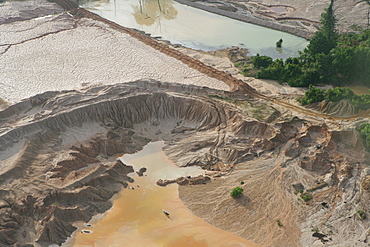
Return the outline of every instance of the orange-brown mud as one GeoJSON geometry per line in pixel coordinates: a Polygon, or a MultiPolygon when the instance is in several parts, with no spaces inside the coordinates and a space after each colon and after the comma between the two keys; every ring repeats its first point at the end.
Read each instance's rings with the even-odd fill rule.
{"type": "Polygon", "coordinates": [[[258,246],[242,238],[217,228],[205,222],[200,218],[194,215],[185,207],[178,194],[178,185],[174,184],[163,187],[155,185],[156,178],[165,176],[167,178],[175,176],[178,174],[186,175],[200,173],[194,168],[178,168],[169,160],[161,149],[162,142],[149,144],[140,152],[133,155],[125,155],[132,157],[126,161],[123,155],[123,160],[136,168],[146,164],[148,169],[145,176],[140,177],[135,174],[135,183],[130,185],[131,189],[125,189],[115,198],[112,209],[107,212],[103,218],[96,218],[91,221],[91,227],[87,227],[80,223],[80,230],[75,236],[75,241],[71,238],[65,246],[74,246],[78,247],[89,246],[122,246],[124,241],[124,246],[130,247],[139,246],[169,246],[183,247],[194,246],[201,247],[226,246],[230,247],[245,246],[258,246]],[[168,218],[162,211],[163,209],[169,213],[168,218]],[[81,229],[91,231],[91,233],[84,233],[81,229]]]}

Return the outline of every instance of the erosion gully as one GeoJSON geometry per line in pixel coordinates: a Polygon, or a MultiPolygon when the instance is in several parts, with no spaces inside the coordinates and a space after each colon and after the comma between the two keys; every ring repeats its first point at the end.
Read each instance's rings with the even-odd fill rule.
{"type": "MultiPolygon", "coordinates": [[[[274,104],[279,105],[296,112],[317,118],[332,120],[353,120],[365,117],[369,117],[369,111],[361,113],[355,116],[349,117],[335,117],[291,104],[282,100],[269,97],[257,92],[256,90],[241,80],[235,78],[229,74],[211,67],[178,51],[147,36],[134,30],[122,26],[87,10],[82,8],[78,8],[77,5],[67,0],[56,0],[59,4],[68,10],[77,18],[90,18],[105,23],[114,29],[127,33],[133,37],[161,52],[179,60],[191,67],[211,77],[222,81],[232,87],[236,86],[239,90],[256,98],[259,99],[265,100],[274,104]]],[[[202,238],[192,236],[189,239],[189,233],[180,233],[180,241],[196,241],[193,243],[204,244],[198,246],[207,246],[202,238]]],[[[152,213],[156,217],[161,219],[160,222],[169,220],[171,220],[163,217],[162,213],[159,209],[154,213],[152,212],[148,215],[144,213],[142,214],[148,218],[152,213]]],[[[95,240],[88,239],[94,242],[93,246],[99,243],[95,241],[101,241],[105,239],[104,241],[109,241],[109,237],[96,236],[95,240]]],[[[120,196],[121,198],[128,197],[130,193],[135,193],[134,190],[124,190],[120,196]]],[[[181,213],[178,213],[178,217],[193,217],[190,212],[187,216],[186,210],[181,213]]],[[[116,230],[109,231],[108,235],[111,234],[120,234],[119,229],[124,229],[116,226],[116,230]]],[[[167,193],[172,196],[176,191],[176,187],[175,189],[169,187],[168,192],[161,194],[164,195],[167,193]]],[[[106,217],[101,221],[117,218],[113,212],[113,216],[106,217]]],[[[172,244],[177,239],[167,239],[168,243],[172,244]]],[[[197,229],[199,221],[195,220],[195,225],[194,229],[197,229]]],[[[180,205],[182,201],[173,202],[173,205],[180,205]]],[[[118,209],[118,211],[126,210],[134,210],[127,207],[123,209],[118,209]]],[[[107,244],[114,247],[114,244],[108,242],[102,245],[107,244]]],[[[146,227],[160,227],[148,224],[146,227]]],[[[95,232],[102,232],[96,229],[99,227],[97,223],[95,232]]],[[[130,236],[137,236],[137,231],[130,236]]],[[[231,239],[237,236],[233,236],[226,237],[231,239]]],[[[200,231],[208,232],[209,231],[204,229],[200,231]]],[[[181,244],[176,242],[176,246],[182,246],[178,244],[181,244]]],[[[162,231],[166,234],[166,229],[162,231]]],[[[76,246],[78,246],[78,242],[75,242],[76,246]]],[[[176,228],[180,226],[172,226],[176,228]]],[[[76,241],[80,241],[77,237],[76,241]]],[[[143,241],[147,241],[147,239],[143,239],[143,241]]],[[[138,214],[143,213],[138,211],[138,214]]],[[[217,230],[210,230],[215,232],[217,230]]],[[[174,213],[176,210],[174,207],[174,213]]]]}

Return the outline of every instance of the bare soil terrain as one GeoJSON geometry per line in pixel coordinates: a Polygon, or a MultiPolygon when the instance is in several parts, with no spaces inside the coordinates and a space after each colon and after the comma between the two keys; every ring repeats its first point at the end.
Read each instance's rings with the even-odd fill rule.
{"type": "Polygon", "coordinates": [[[3,78],[1,90],[0,132],[0,246],[45,246],[62,243],[77,229],[72,225],[76,221],[89,221],[91,217],[110,209],[112,196],[133,181],[126,175],[134,170],[116,159],[121,155],[138,151],[150,141],[162,140],[166,142],[165,153],[179,166],[201,166],[206,172],[206,177],[163,182],[184,184],[179,190],[180,196],[186,206],[207,222],[264,246],[368,246],[370,222],[367,216],[370,188],[369,155],[355,127],[368,121],[368,111],[359,116],[337,117],[298,106],[292,99],[303,92],[273,82],[241,77],[231,63],[230,51],[205,53],[168,45],[99,17],[66,1],[59,2],[67,12],[57,5],[45,1],[36,6],[32,1],[10,1],[0,6],[1,13],[8,13],[0,28],[0,68],[3,78]],[[229,193],[234,186],[240,186],[245,190],[241,198],[232,198],[229,193]],[[15,7],[43,18],[26,17],[22,11],[8,12],[15,7]]]}
{"type": "MultiPolygon", "coordinates": [[[[262,0],[250,1],[240,0],[212,1],[182,0],[175,0],[178,2],[235,19],[287,32],[308,39],[316,32],[320,25],[320,20],[321,14],[329,5],[330,1],[297,1],[283,0],[279,1],[269,0],[262,0]]],[[[364,0],[357,1],[353,0],[336,0],[334,6],[335,15],[338,21],[337,29],[341,32],[346,32],[355,31],[361,28],[367,28],[369,24],[369,4],[364,0]]]]}

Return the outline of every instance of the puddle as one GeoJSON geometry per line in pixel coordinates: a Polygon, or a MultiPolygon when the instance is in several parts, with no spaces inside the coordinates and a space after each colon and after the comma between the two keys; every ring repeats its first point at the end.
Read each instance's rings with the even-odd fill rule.
{"type": "Polygon", "coordinates": [[[105,18],[115,22],[123,26],[133,28],[144,31],[152,35],[169,41],[173,44],[180,44],[190,48],[208,51],[221,49],[233,46],[249,49],[252,55],[258,54],[267,55],[276,58],[286,58],[292,56],[298,56],[298,51],[303,49],[307,46],[308,41],[290,34],[235,20],[181,4],[171,0],[103,0],[99,1],[80,1],[81,6],[105,18]],[[277,51],[274,44],[281,38],[284,40],[282,50],[277,51]]]}
{"type": "Polygon", "coordinates": [[[230,233],[217,228],[205,222],[191,213],[184,205],[178,196],[177,183],[162,187],[155,185],[156,179],[163,178],[171,179],[180,176],[195,176],[202,173],[202,170],[194,167],[189,169],[179,168],[168,159],[162,150],[164,142],[156,142],[146,145],[142,151],[132,155],[124,155],[122,159],[126,164],[135,166],[135,171],[143,167],[147,168],[146,176],[139,177],[135,172],[132,176],[136,181],[128,186],[135,189],[125,189],[114,199],[113,208],[104,214],[97,216],[87,224],[78,223],[79,230],[63,246],[85,247],[89,246],[100,247],[139,247],[143,246],[158,247],[208,247],[226,246],[231,247],[256,246],[248,241],[230,233]],[[162,209],[169,213],[169,218],[164,214],[162,209]]]}

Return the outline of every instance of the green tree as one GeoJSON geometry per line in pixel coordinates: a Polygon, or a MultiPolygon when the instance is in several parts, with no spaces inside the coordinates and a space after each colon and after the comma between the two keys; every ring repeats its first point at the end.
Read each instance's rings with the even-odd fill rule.
{"type": "Polygon", "coordinates": [[[323,14],[321,16],[321,22],[322,26],[315,34],[307,48],[307,52],[314,55],[320,53],[329,54],[330,50],[334,48],[336,45],[338,35],[335,27],[337,21],[334,14],[333,8],[334,0],[331,0],[330,4],[323,14]]]}
{"type": "Polygon", "coordinates": [[[325,99],[331,101],[335,102],[346,99],[347,100],[351,100],[354,96],[355,95],[353,91],[351,89],[347,88],[339,87],[334,87],[336,88],[326,90],[324,94],[325,99]]]}
{"type": "Polygon", "coordinates": [[[369,123],[365,123],[360,126],[360,134],[364,137],[367,148],[370,148],[370,125],[369,123]]]}
{"type": "Polygon", "coordinates": [[[320,102],[324,100],[325,99],[324,94],[325,91],[321,89],[319,89],[315,87],[312,84],[308,87],[310,88],[306,91],[304,96],[297,99],[302,105],[305,105],[317,102],[320,102]]]}
{"type": "Polygon", "coordinates": [[[272,64],[273,60],[271,57],[267,56],[260,56],[257,52],[257,55],[252,58],[252,62],[254,67],[257,68],[265,68],[272,64]]]}

